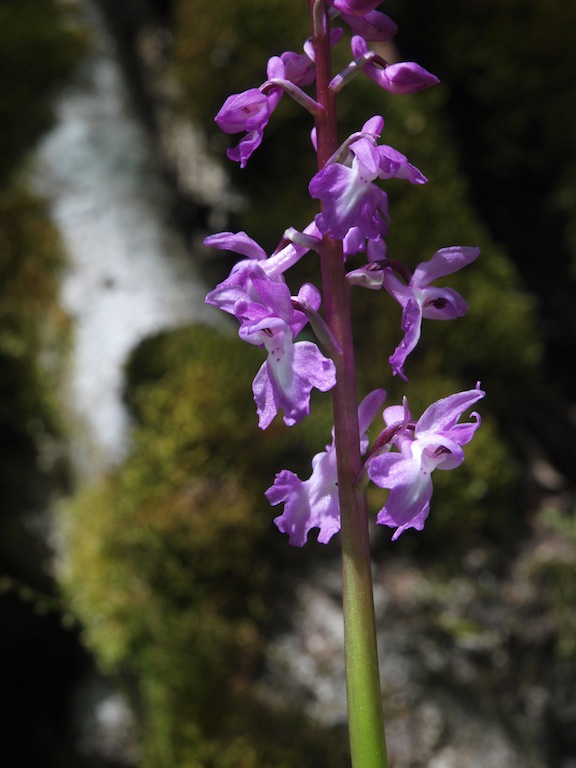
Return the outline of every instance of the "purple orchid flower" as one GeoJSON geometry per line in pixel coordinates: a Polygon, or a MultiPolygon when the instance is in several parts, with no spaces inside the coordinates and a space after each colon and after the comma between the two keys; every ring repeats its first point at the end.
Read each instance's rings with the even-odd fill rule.
{"type": "MultiPolygon", "coordinates": [[[[266,491],[266,495],[272,506],[284,502],[284,513],[273,521],[282,533],[289,534],[289,544],[302,547],[306,542],[309,531],[313,528],[319,528],[318,541],[325,544],[340,530],[340,513],[337,476],[337,458],[333,432],[331,445],[327,446],[325,451],[317,454],[312,461],[312,475],[307,481],[301,481],[296,474],[288,470],[284,470],[277,474],[273,486],[266,491]]],[[[372,392],[364,398],[358,410],[362,454],[367,450],[368,444],[366,433],[386,397],[385,391],[380,389],[372,392]]]]}
{"type": "Polygon", "coordinates": [[[408,356],[416,346],[420,337],[422,319],[448,320],[463,316],[467,310],[467,304],[459,293],[450,288],[439,288],[428,285],[434,280],[457,271],[475,260],[479,254],[479,247],[460,247],[456,246],[438,250],[431,259],[417,266],[412,277],[407,285],[401,281],[391,268],[386,268],[381,274],[384,288],[398,301],[403,308],[401,326],[404,333],[404,337],[389,360],[394,374],[407,380],[402,368],[408,356]]]}
{"type": "Polygon", "coordinates": [[[308,186],[311,196],[322,201],[323,210],[315,219],[319,230],[338,239],[344,239],[351,228],[358,227],[364,237],[370,240],[377,240],[386,236],[388,232],[388,195],[373,183],[376,179],[403,178],[414,184],[426,183],[426,179],[417,168],[410,164],[405,156],[388,146],[376,146],[376,140],[385,124],[382,116],[375,116],[364,124],[359,138],[350,142],[346,164],[331,161],[315,175],[308,186]]]}
{"type": "MultiPolygon", "coordinates": [[[[440,83],[438,78],[414,62],[401,62],[381,67],[368,60],[362,67],[363,72],[382,88],[387,91],[397,95],[413,93],[440,83]]],[[[351,41],[352,52],[356,60],[366,56],[369,52],[368,46],[363,36],[355,35],[351,41]]]]}
{"type": "Polygon", "coordinates": [[[431,474],[435,469],[448,470],[458,467],[464,460],[463,446],[469,443],[480,423],[480,416],[475,412],[471,413],[472,422],[457,423],[462,414],[486,395],[477,384],[476,388],[441,399],[429,407],[414,425],[405,399],[403,406],[393,406],[385,409],[383,416],[388,429],[393,434],[398,427],[392,442],[399,452],[378,453],[367,460],[367,471],[370,478],[378,487],[390,489],[388,500],[377,516],[377,523],[397,528],[391,539],[396,540],[407,528],[422,530],[429,513],[433,488],[431,474]]]}
{"type": "MultiPolygon", "coordinates": [[[[236,147],[227,150],[227,156],[232,160],[240,163],[241,168],[245,167],[249,158],[262,142],[263,134],[271,116],[281,99],[283,92],[282,87],[272,87],[265,94],[262,90],[263,85],[261,89],[253,88],[238,94],[234,94],[228,97],[215,117],[215,121],[221,130],[228,134],[233,134],[246,131],[246,135],[236,147]]],[[[273,57],[268,61],[267,72],[268,79],[285,77],[285,65],[281,57],[273,57]]]]}
{"type": "MultiPolygon", "coordinates": [[[[254,254],[256,258],[243,260],[234,267],[229,277],[207,295],[206,302],[234,315],[240,323],[239,335],[244,341],[266,349],[268,356],[253,381],[253,392],[261,429],[266,429],[281,408],[284,412],[284,422],[290,427],[308,414],[311,390],[327,391],[335,385],[336,379],[334,362],[322,355],[316,344],[308,341],[293,342],[308,320],[304,312],[294,308],[289,289],[281,274],[268,274],[264,269],[274,257],[266,260],[257,258],[264,253],[260,247],[243,233],[237,235],[223,234],[206,239],[213,245],[217,236],[248,254],[254,254]]],[[[300,288],[297,301],[317,311],[321,302],[319,291],[309,283],[300,288]]],[[[289,248],[295,252],[298,247],[290,244],[289,248]]]]}

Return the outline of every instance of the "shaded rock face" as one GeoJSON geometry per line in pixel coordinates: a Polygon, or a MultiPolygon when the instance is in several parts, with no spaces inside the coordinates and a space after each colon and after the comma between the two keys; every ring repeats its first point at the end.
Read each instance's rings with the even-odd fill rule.
{"type": "Polygon", "coordinates": [[[152,141],[140,118],[121,68],[114,44],[91,5],[86,6],[92,32],[92,49],[79,76],[79,81],[60,103],[57,127],[44,139],[37,157],[36,186],[50,198],[52,214],[66,246],[69,263],[62,280],[61,301],[73,324],[73,348],[67,400],[81,429],[72,457],[80,476],[95,477],[105,468],[121,460],[126,449],[130,425],[122,399],[123,366],[131,349],[142,339],[159,330],[195,321],[215,322],[216,313],[204,305],[205,290],[170,214],[173,191],[165,181],[152,141]]]}
{"type": "MultiPolygon", "coordinates": [[[[412,560],[394,558],[389,564],[374,564],[376,611],[382,687],[390,761],[394,768],[456,768],[460,766],[532,768],[568,768],[576,751],[576,713],[573,696],[576,662],[569,603],[554,607],[552,591],[542,575],[554,569],[562,589],[574,590],[575,543],[541,529],[524,547],[505,575],[491,571],[485,552],[479,549],[468,554],[460,574],[447,578],[421,568],[412,560]]],[[[270,649],[267,682],[271,690],[284,690],[296,700],[304,701],[310,715],[326,725],[344,727],[346,720],[339,564],[326,565],[298,588],[293,630],[276,638],[270,649]]]]}

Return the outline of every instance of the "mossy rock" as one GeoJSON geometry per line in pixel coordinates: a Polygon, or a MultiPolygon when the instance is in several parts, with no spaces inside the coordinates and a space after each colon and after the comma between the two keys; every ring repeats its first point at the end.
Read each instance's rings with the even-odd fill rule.
{"type": "Polygon", "coordinates": [[[307,464],[325,427],[322,417],[294,433],[276,426],[266,433],[259,431],[249,388],[262,354],[246,348],[234,336],[226,337],[200,326],[161,335],[142,344],[128,364],[128,400],[137,421],[131,453],[122,466],[97,485],[83,489],[61,512],[65,556],[61,578],[69,606],[84,626],[85,641],[108,673],[129,681],[128,689],[140,722],[146,766],[287,766],[297,760],[301,765],[344,764],[318,754],[325,739],[337,753],[342,741],[319,729],[317,746],[312,748],[312,727],[260,701],[254,684],[271,624],[279,620],[279,608],[290,601],[280,584],[289,572],[292,550],[271,523],[274,513],[262,495],[277,470],[297,455],[301,465],[307,464]]]}
{"type": "Polygon", "coordinates": [[[58,278],[64,259],[60,241],[48,216],[46,204],[20,184],[0,191],[0,493],[2,501],[0,509],[0,561],[3,571],[48,589],[49,580],[43,564],[48,558],[48,545],[23,519],[32,510],[44,510],[55,490],[67,486],[67,472],[63,446],[63,426],[57,392],[66,356],[69,330],[67,320],[58,303],[58,278]]]}
{"type": "Polygon", "coordinates": [[[80,58],[87,48],[87,33],[78,22],[75,10],[56,0],[4,0],[0,6],[0,80],[10,87],[4,87],[0,95],[0,122],[2,129],[0,140],[0,186],[4,185],[19,167],[26,154],[31,150],[38,139],[53,123],[55,98],[69,80],[80,58]]]}

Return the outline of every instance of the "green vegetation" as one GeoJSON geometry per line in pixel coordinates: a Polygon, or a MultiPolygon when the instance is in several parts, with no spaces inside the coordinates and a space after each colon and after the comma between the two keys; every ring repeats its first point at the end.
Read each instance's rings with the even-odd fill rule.
{"type": "Polygon", "coordinates": [[[85,44],[82,36],[61,4],[48,0],[5,0],[0,7],[0,78],[4,86],[0,93],[0,279],[0,487],[2,497],[0,549],[2,560],[11,565],[34,544],[22,528],[18,515],[45,503],[44,498],[50,491],[49,464],[54,472],[53,440],[59,430],[55,392],[58,350],[62,351],[67,329],[66,320],[57,303],[58,274],[63,262],[63,255],[57,234],[49,219],[46,203],[31,193],[19,176],[34,143],[51,124],[55,97],[71,74],[85,44]]]}
{"type": "Polygon", "coordinates": [[[64,4],[55,0],[4,0],[0,6],[0,80],[3,84],[0,100],[0,188],[20,167],[23,159],[38,139],[52,125],[54,100],[68,80],[80,56],[86,48],[86,40],[80,26],[74,21],[73,6],[66,9],[64,4]]]}
{"type": "MultiPolygon", "coordinates": [[[[6,459],[2,461],[3,471],[18,459],[11,447],[28,445],[25,453],[32,449],[33,444],[47,432],[54,431],[57,419],[49,361],[42,364],[39,358],[66,330],[66,320],[57,303],[57,276],[62,263],[62,255],[56,232],[48,220],[45,205],[25,190],[15,188],[0,195],[0,352],[1,377],[0,420],[2,424],[2,442],[5,448],[6,459]]],[[[12,470],[7,470],[6,485],[11,485],[10,477],[12,470]]]]}
{"type": "MultiPolygon", "coordinates": [[[[300,466],[321,442],[326,420],[321,415],[285,438],[273,427],[270,434],[259,432],[250,403],[250,382],[259,358],[257,350],[243,349],[235,337],[224,337],[199,326],[147,340],[136,352],[130,363],[128,397],[138,422],[131,452],[123,466],[97,486],[83,490],[62,513],[68,559],[62,581],[72,610],[84,624],[86,642],[100,660],[104,669],[126,681],[141,719],[145,766],[190,766],[219,767],[286,766],[295,763],[312,766],[328,764],[326,748],[340,750],[338,738],[313,731],[295,715],[261,701],[254,686],[255,671],[261,663],[266,631],[287,595],[280,589],[293,555],[272,526],[272,514],[262,494],[278,468],[297,457],[300,466]]],[[[329,765],[342,765],[337,750],[329,765]]]]}

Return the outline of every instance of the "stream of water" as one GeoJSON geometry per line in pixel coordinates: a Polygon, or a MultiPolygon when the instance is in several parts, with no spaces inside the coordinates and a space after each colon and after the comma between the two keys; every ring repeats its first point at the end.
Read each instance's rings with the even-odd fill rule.
{"type": "Polygon", "coordinates": [[[65,398],[74,426],[73,460],[81,477],[92,477],[125,456],[129,433],[129,419],[122,402],[123,365],[131,349],[146,336],[157,331],[193,321],[215,322],[216,312],[204,304],[204,289],[180,235],[168,220],[169,195],[150,140],[136,114],[111,41],[92,5],[82,4],[93,36],[93,49],[77,79],[59,104],[57,125],[44,140],[38,153],[35,175],[36,188],[50,200],[52,216],[67,250],[68,266],[62,278],[61,303],[73,322],[73,345],[65,398]]]}
{"type": "MultiPolygon", "coordinates": [[[[218,311],[204,304],[205,289],[181,236],[170,219],[171,193],[156,157],[153,143],[141,122],[119,64],[114,45],[95,7],[85,0],[80,5],[84,23],[90,31],[93,45],[75,80],[59,102],[55,127],[43,140],[36,155],[32,176],[35,189],[49,201],[51,215],[63,242],[68,262],[61,278],[60,303],[71,319],[72,342],[61,400],[70,423],[69,456],[79,482],[94,479],[123,459],[129,446],[130,419],[123,402],[124,365],[131,350],[147,335],[194,321],[216,324],[221,321],[218,311]]],[[[77,689],[78,749],[102,761],[124,759],[127,765],[135,763],[130,714],[114,690],[94,672],[89,672],[77,689]]],[[[194,161],[204,182],[210,173],[209,163],[199,160],[197,146],[194,161]]],[[[223,174],[218,168],[209,181],[217,187],[223,174]]]]}

